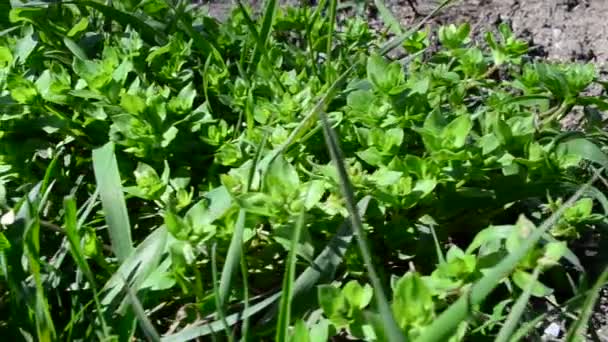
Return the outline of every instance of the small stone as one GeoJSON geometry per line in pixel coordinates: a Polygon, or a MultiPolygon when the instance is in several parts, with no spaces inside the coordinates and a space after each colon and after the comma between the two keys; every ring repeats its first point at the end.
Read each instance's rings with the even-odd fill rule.
{"type": "Polygon", "coordinates": [[[560,325],[554,322],[553,321],[546,329],[545,327],[544,334],[547,335],[557,338],[559,335],[561,330],[560,325]]]}

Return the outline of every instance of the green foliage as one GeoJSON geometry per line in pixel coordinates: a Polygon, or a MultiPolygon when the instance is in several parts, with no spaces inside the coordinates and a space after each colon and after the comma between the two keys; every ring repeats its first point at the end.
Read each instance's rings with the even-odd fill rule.
{"type": "Polygon", "coordinates": [[[268,1],[260,17],[242,3],[221,23],[188,1],[101,1],[39,2],[30,7],[11,1],[0,35],[0,330],[11,340],[140,340],[183,341],[199,338],[296,341],[326,341],[337,336],[369,341],[410,340],[502,340],[534,333],[534,325],[522,323],[523,318],[549,316],[530,302],[544,299],[581,313],[580,320],[568,321],[571,341],[584,334],[598,290],[606,280],[605,259],[587,256],[583,242],[606,234],[608,205],[606,184],[592,182],[608,168],[607,137],[599,115],[608,109],[607,95],[590,96],[586,91],[601,75],[592,65],[532,60],[527,45],[503,23],[480,44],[473,42],[469,24],[453,24],[426,31],[402,28],[381,1],[375,1],[389,30],[399,36],[386,43],[360,16],[337,21],[338,1],[321,1],[317,7],[282,8],[277,1],[268,1]],[[584,114],[581,131],[565,132],[560,120],[576,110],[584,114]],[[408,58],[392,61],[387,52],[399,46],[405,49],[408,58]]]}

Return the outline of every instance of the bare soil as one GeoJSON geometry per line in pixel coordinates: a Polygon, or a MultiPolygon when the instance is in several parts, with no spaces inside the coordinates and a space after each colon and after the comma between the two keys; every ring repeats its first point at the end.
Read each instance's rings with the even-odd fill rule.
{"type": "MultiPolygon", "coordinates": [[[[461,0],[452,5],[434,20],[435,24],[466,22],[471,24],[473,33],[478,35],[496,27],[501,22],[509,23],[517,35],[528,40],[537,47],[536,54],[553,60],[568,61],[576,60],[592,62],[599,66],[608,67],[608,1],[604,0],[461,0]]],[[[403,25],[409,25],[415,21],[416,17],[406,0],[389,0],[388,5],[396,16],[400,19],[403,25]]],[[[418,0],[418,10],[423,14],[431,11],[438,1],[434,0],[418,0]]]]}

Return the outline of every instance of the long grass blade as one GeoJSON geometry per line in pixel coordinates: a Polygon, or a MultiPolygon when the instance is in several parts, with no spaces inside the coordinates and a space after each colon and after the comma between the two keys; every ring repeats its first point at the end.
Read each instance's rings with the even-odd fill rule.
{"type": "Polygon", "coordinates": [[[445,0],[438,5],[435,9],[415,25],[411,29],[405,33],[394,38],[389,41],[382,46],[379,52],[380,55],[385,55],[396,48],[400,46],[406,40],[410,37],[417,31],[421,29],[427,22],[438,14],[442,10],[447,6],[452,3],[459,0],[445,0]]]}
{"type": "Polygon", "coordinates": [[[329,123],[325,113],[321,111],[320,116],[326,144],[337,171],[340,181],[340,187],[346,202],[347,209],[350,215],[352,225],[358,244],[361,256],[365,265],[371,283],[374,289],[374,296],[384,325],[384,329],[387,335],[388,341],[404,341],[405,339],[393,316],[381,283],[374,268],[370,249],[367,242],[361,219],[357,212],[353,190],[345,167],[341,149],[338,144],[338,140],[336,135],[329,123]]]}
{"type": "Polygon", "coordinates": [[[277,11],[278,5],[277,0],[267,0],[266,3],[264,14],[262,22],[262,26],[259,32],[259,36],[258,43],[254,49],[250,65],[251,70],[255,70],[259,61],[261,55],[265,53],[266,47],[272,28],[275,16],[277,11]]]}
{"type": "MultiPolygon", "coordinates": [[[[56,333],[47,298],[44,289],[44,285],[41,276],[40,253],[40,244],[39,233],[40,227],[38,215],[36,214],[26,223],[25,240],[25,254],[29,263],[29,270],[33,278],[35,286],[34,309],[34,313],[37,336],[39,341],[54,341],[56,338],[56,333]]],[[[38,208],[32,208],[32,212],[36,212],[38,208]]],[[[30,206],[34,204],[28,202],[26,205],[30,206]]]]}
{"type": "Polygon", "coordinates": [[[123,278],[125,292],[131,304],[133,310],[142,330],[145,334],[149,341],[155,342],[159,342],[161,339],[159,334],[154,327],[152,323],[146,314],[144,309],[135,292],[129,285],[126,279],[123,278]]]}
{"type": "Polygon", "coordinates": [[[124,307],[124,296],[120,296],[123,292],[123,279],[127,279],[131,287],[134,291],[138,291],[150,274],[158,268],[163,254],[167,252],[169,246],[172,241],[164,225],[154,231],[141,243],[137,247],[129,257],[123,262],[115,273],[111,276],[102,289],[102,305],[106,306],[106,310],[112,310],[111,304],[119,303],[124,307]]]}
{"type": "Polygon", "coordinates": [[[418,340],[424,342],[438,341],[449,337],[460,323],[468,317],[471,307],[480,304],[506,276],[510,274],[525,256],[538,242],[546,231],[556,223],[563,214],[567,208],[573,205],[593,182],[598,179],[599,173],[596,173],[593,177],[574,194],[557,210],[536,229],[530,235],[517,250],[507,256],[496,266],[491,269],[485,276],[472,286],[468,294],[462,296],[445,310],[423,333],[418,340]]]}
{"type": "Polygon", "coordinates": [[[332,64],[333,37],[335,28],[335,24],[337,12],[337,0],[330,0],[328,17],[329,21],[326,46],[326,55],[325,68],[326,74],[325,78],[326,82],[332,82],[333,69],[332,64]]]}
{"type": "Polygon", "coordinates": [[[221,278],[218,292],[220,303],[224,307],[227,303],[232,282],[233,277],[239,265],[242,252],[243,237],[246,214],[245,209],[240,209],[239,211],[232,238],[230,243],[226,260],[222,269],[221,278]]]}
{"type": "Polygon", "coordinates": [[[69,250],[77,265],[83,273],[90,285],[93,294],[93,298],[97,311],[97,316],[102,326],[102,331],[106,337],[109,337],[110,331],[103,314],[103,310],[99,296],[98,288],[93,273],[90,268],[80,244],[78,232],[78,228],[76,204],[74,197],[69,196],[64,199],[64,216],[65,232],[70,246],[69,250]]]}
{"type": "Polygon", "coordinates": [[[401,26],[399,22],[395,17],[390,10],[386,5],[383,0],[374,0],[374,3],[378,11],[381,18],[389,30],[391,32],[396,35],[402,35],[403,33],[401,26]]]}
{"type": "Polygon", "coordinates": [[[608,281],[608,268],[606,268],[594,284],[586,298],[577,320],[575,320],[566,337],[565,342],[572,342],[585,341],[585,334],[587,327],[595,306],[595,304],[599,296],[600,290],[608,281]]]}
{"type": "Polygon", "coordinates": [[[295,277],[297,254],[297,250],[301,233],[305,223],[305,211],[303,208],[294,229],[287,261],[284,279],[277,326],[275,341],[282,342],[290,341],[289,328],[291,320],[291,309],[294,281],[295,277]]]}
{"type": "Polygon", "coordinates": [[[216,249],[217,245],[213,244],[211,253],[212,277],[213,285],[213,289],[215,296],[215,300],[216,308],[219,319],[223,323],[223,328],[229,341],[233,341],[234,339],[233,335],[226,320],[226,317],[224,309],[224,304],[222,301],[222,296],[219,294],[221,293],[217,286],[218,280],[217,263],[216,256],[217,254],[216,249]]]}
{"type": "Polygon", "coordinates": [[[532,290],[535,285],[540,273],[541,268],[538,265],[534,270],[531,277],[530,281],[512,308],[500,331],[495,340],[495,342],[504,342],[509,341],[509,339],[513,334],[519,322],[531,295],[532,290]]]}
{"type": "Polygon", "coordinates": [[[114,151],[114,146],[111,142],[93,151],[93,165],[97,186],[100,190],[100,195],[113,251],[121,262],[125,260],[133,251],[133,245],[131,236],[130,223],[121,183],[120,176],[114,151]]]}

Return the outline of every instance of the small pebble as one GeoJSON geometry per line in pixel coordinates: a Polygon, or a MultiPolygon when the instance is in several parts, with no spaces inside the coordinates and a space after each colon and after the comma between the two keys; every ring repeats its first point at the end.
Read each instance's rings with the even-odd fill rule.
{"type": "Polygon", "coordinates": [[[557,338],[559,335],[561,330],[560,325],[554,322],[553,321],[546,329],[545,327],[544,334],[547,335],[557,338]]]}

